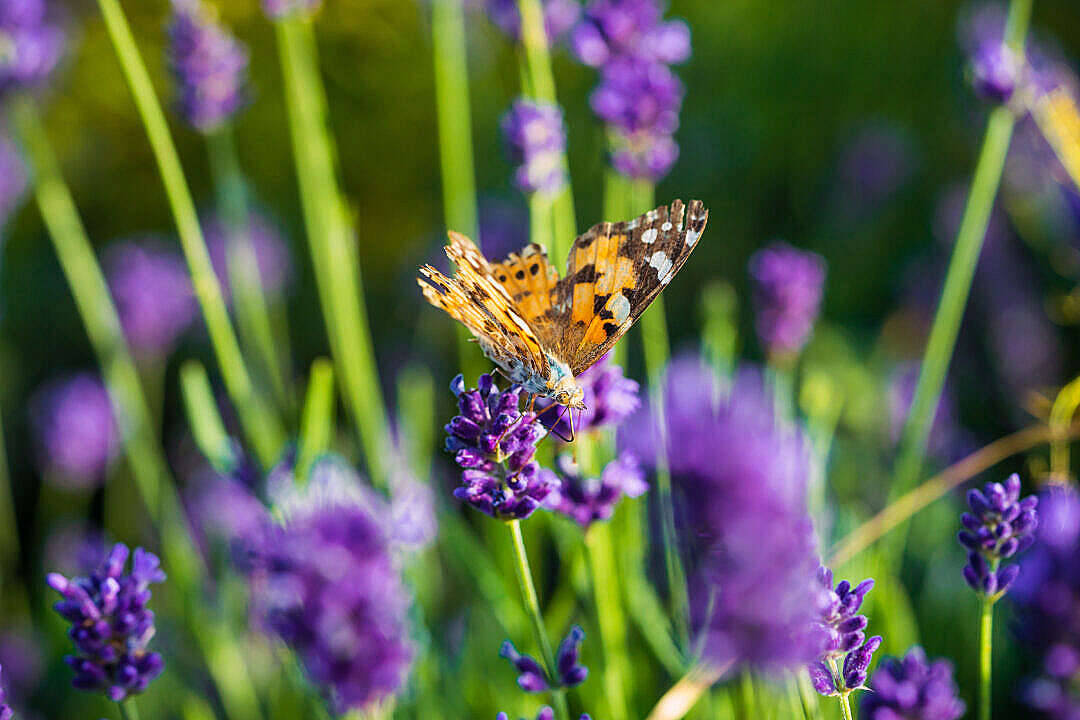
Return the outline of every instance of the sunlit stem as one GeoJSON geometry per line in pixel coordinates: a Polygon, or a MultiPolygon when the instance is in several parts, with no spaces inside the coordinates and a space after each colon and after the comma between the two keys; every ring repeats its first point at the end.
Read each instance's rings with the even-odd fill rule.
{"type": "Polygon", "coordinates": [[[296,469],[296,477],[301,485],[306,484],[310,469],[319,455],[327,451],[331,445],[334,423],[334,375],[332,362],[324,358],[319,358],[312,363],[305,402],[302,416],[296,469]]]}
{"type": "Polygon", "coordinates": [[[979,689],[978,720],[990,720],[992,713],[992,656],[993,608],[996,598],[984,596],[981,600],[980,627],[979,645],[980,649],[979,664],[979,674],[980,678],[979,689]]]}

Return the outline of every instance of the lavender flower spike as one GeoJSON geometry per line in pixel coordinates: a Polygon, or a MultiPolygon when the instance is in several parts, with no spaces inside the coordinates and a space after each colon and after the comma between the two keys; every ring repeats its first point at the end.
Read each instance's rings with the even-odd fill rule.
{"type": "MultiPolygon", "coordinates": [[[[535,720],[554,720],[555,716],[554,710],[549,706],[545,706],[540,709],[535,720]]],[[[509,720],[509,716],[505,712],[501,712],[496,715],[496,720],[509,720]]],[[[578,720],[591,720],[590,716],[587,714],[582,714],[578,720]]]]}
{"type": "Polygon", "coordinates": [[[514,175],[516,185],[521,191],[529,194],[539,192],[551,196],[558,194],[567,182],[563,156],[567,144],[562,111],[558,106],[518,99],[504,116],[501,125],[512,162],[517,166],[514,175]]]}
{"type": "Polygon", "coordinates": [[[1031,495],[1020,500],[1021,482],[1018,474],[1013,474],[1003,483],[987,483],[983,493],[976,489],[969,491],[967,498],[971,513],[965,513],[960,517],[965,529],[958,534],[958,540],[969,552],[969,561],[963,570],[964,578],[976,592],[994,601],[1006,593],[1019,574],[1019,566],[1015,564],[1000,566],[1001,562],[1030,547],[1034,542],[1038,519],[1036,510],[1038,498],[1031,495]]]}
{"type": "Polygon", "coordinates": [[[14,90],[34,88],[44,83],[61,58],[64,46],[64,33],[49,17],[48,6],[45,0],[6,0],[0,4],[0,98],[14,90]]]}
{"type": "Polygon", "coordinates": [[[13,716],[13,711],[6,701],[6,693],[2,683],[2,668],[0,668],[0,720],[11,720],[13,716]]]}
{"type": "Polygon", "coordinates": [[[173,14],[169,29],[171,45],[169,63],[177,85],[179,111],[192,126],[201,132],[211,132],[230,120],[246,101],[246,92],[248,57],[245,48],[220,25],[210,7],[197,0],[173,0],[173,14]]]}
{"type": "Polygon", "coordinates": [[[750,261],[749,270],[752,279],[754,303],[756,307],[756,327],[759,338],[770,356],[780,358],[797,355],[806,343],[819,313],[826,272],[825,259],[814,253],[802,251],[784,243],[775,243],[753,255],[750,261]]]}
{"type": "Polygon", "coordinates": [[[538,661],[530,656],[519,653],[511,641],[504,641],[499,654],[511,662],[520,674],[517,681],[522,690],[532,693],[543,692],[556,687],[570,688],[579,685],[587,678],[588,670],[579,663],[579,650],[585,636],[583,630],[575,624],[570,630],[557,651],[555,671],[558,677],[553,681],[538,661]]]}
{"type": "MultiPolygon", "coordinates": [[[[576,0],[542,0],[544,23],[548,44],[553,45],[577,22],[581,14],[581,7],[576,0]]],[[[516,42],[520,40],[521,18],[516,0],[486,0],[485,8],[490,19],[498,28],[516,42]]]]}
{"type": "Polygon", "coordinates": [[[956,720],[964,714],[965,704],[958,697],[958,690],[953,677],[953,666],[946,660],[938,660],[930,663],[921,647],[915,646],[901,660],[887,659],[873,675],[870,684],[873,691],[864,695],[861,704],[862,716],[867,720],[896,720],[900,718],[911,720],[956,720]]]}
{"type": "Polygon", "coordinates": [[[649,487],[642,469],[635,456],[625,453],[606,465],[599,478],[583,478],[578,472],[578,468],[569,455],[562,455],[558,458],[561,480],[560,487],[552,492],[545,504],[551,509],[570,518],[586,529],[595,521],[610,519],[614,513],[615,507],[624,496],[635,498],[645,493],[649,487]]]}
{"type": "Polygon", "coordinates": [[[882,639],[878,635],[866,641],[864,631],[868,624],[867,617],[857,614],[866,595],[873,588],[874,580],[866,579],[853,588],[848,581],[842,581],[833,588],[831,570],[819,566],[817,577],[822,589],[819,608],[820,616],[815,625],[819,644],[817,657],[807,668],[816,691],[825,696],[846,695],[855,690],[863,689],[873,652],[880,646],[882,639]]]}
{"type": "Polygon", "coordinates": [[[454,495],[489,516],[505,520],[526,518],[534,512],[558,486],[559,480],[551,471],[541,468],[533,458],[536,444],[546,433],[534,414],[520,412],[521,388],[516,385],[501,393],[489,374],[480,375],[477,389],[466,390],[463,376],[459,374],[451,383],[451,389],[457,397],[460,411],[446,426],[446,450],[455,453],[455,460],[462,469],[462,486],[454,490],[454,495]]]}
{"type": "Polygon", "coordinates": [[[103,480],[106,469],[115,456],[120,444],[119,432],[114,417],[108,392],[98,377],[89,373],[80,373],[72,377],[52,382],[34,394],[30,403],[30,414],[40,452],[40,463],[48,478],[53,479],[69,488],[80,489],[94,487],[103,480]]]}
{"type": "Polygon", "coordinates": [[[151,681],[161,673],[164,663],[160,654],[148,651],[147,647],[155,632],[153,612],[148,609],[151,584],[164,582],[166,577],[156,556],[137,547],[130,574],[124,573],[130,551],[124,544],[116,544],[97,570],[88,577],[67,578],[57,573],[48,574],[47,584],[64,597],[53,608],[73,625],[69,633],[77,652],[64,658],[76,673],[72,685],[79,690],[103,692],[110,700],[119,702],[146,689],[151,681]]]}

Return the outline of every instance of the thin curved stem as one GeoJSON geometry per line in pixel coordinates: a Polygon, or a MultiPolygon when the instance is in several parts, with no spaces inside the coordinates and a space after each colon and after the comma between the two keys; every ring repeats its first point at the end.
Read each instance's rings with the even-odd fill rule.
{"type": "Polygon", "coordinates": [[[979,671],[980,675],[978,716],[979,720],[990,720],[992,713],[991,699],[992,695],[992,652],[993,608],[994,602],[991,598],[983,597],[982,602],[980,624],[980,648],[979,671]]]}
{"type": "Polygon", "coordinates": [[[840,693],[839,698],[843,720],[852,720],[853,717],[849,701],[849,693],[840,693]]]}

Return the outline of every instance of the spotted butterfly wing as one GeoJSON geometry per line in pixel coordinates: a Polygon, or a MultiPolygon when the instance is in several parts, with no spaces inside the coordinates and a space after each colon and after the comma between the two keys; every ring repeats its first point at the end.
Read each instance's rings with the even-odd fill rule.
{"type": "Polygon", "coordinates": [[[601,358],[633,324],[687,261],[707,223],[708,211],[699,200],[691,201],[688,207],[676,199],[669,207],[662,206],[629,221],[595,225],[575,240],[568,261],[567,274],[555,286],[550,310],[539,334],[542,343],[553,348],[555,357],[566,361],[575,377],[601,358]],[[558,336],[548,336],[547,328],[559,328],[558,336]]]}

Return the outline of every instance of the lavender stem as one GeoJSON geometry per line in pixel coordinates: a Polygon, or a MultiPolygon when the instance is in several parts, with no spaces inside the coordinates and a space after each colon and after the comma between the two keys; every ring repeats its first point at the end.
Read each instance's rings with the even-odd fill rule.
{"type": "Polygon", "coordinates": [[[139,714],[134,699],[129,699],[118,703],[120,713],[122,720],[139,720],[139,714]]]}
{"type": "Polygon", "coordinates": [[[995,600],[986,595],[982,600],[980,624],[980,659],[979,666],[980,676],[978,714],[979,720],[991,720],[992,660],[993,607],[995,600]]]}

